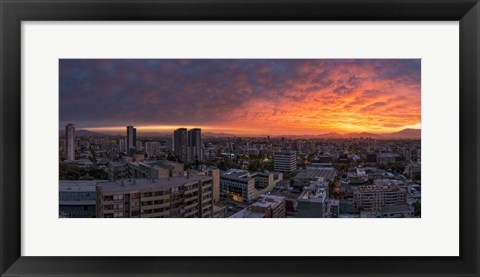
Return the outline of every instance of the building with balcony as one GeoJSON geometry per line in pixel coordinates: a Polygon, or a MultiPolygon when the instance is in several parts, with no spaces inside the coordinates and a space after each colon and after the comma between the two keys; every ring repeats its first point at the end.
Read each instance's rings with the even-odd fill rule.
{"type": "Polygon", "coordinates": [[[131,217],[154,218],[212,217],[213,215],[213,202],[212,198],[213,178],[208,176],[181,176],[161,179],[141,179],[125,180],[113,182],[99,183],[96,187],[96,213],[97,217],[107,218],[118,217],[131,217]]]}
{"type": "Polygon", "coordinates": [[[356,211],[378,211],[387,206],[394,206],[405,205],[407,200],[407,193],[406,189],[396,184],[386,185],[379,181],[377,185],[364,185],[360,186],[354,190],[353,195],[353,199],[354,207],[356,211]]]}

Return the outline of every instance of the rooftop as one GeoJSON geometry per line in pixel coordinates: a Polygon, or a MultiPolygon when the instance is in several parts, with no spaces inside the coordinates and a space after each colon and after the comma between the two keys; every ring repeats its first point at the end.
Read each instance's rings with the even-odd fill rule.
{"type": "Polygon", "coordinates": [[[388,192],[399,191],[401,188],[399,186],[395,185],[362,185],[358,187],[358,191],[361,192],[388,192]]]}
{"type": "Polygon", "coordinates": [[[381,212],[384,213],[390,213],[401,212],[410,211],[413,209],[408,205],[400,205],[396,206],[384,206],[381,208],[381,212]]]}
{"type": "Polygon", "coordinates": [[[265,217],[265,213],[252,211],[245,208],[234,214],[229,217],[230,218],[263,218],[265,217]]]}
{"type": "Polygon", "coordinates": [[[105,182],[109,182],[105,180],[60,180],[59,185],[59,191],[62,192],[95,192],[97,183],[105,182]]]}
{"type": "Polygon", "coordinates": [[[319,177],[323,177],[327,179],[333,180],[337,174],[337,171],[333,168],[319,168],[317,169],[306,169],[300,170],[300,171],[296,176],[296,178],[301,179],[315,179],[319,177]]]}
{"type": "Polygon", "coordinates": [[[137,190],[149,190],[163,188],[174,187],[187,184],[193,184],[199,181],[203,181],[212,180],[212,177],[206,176],[192,176],[188,177],[184,176],[179,176],[177,177],[173,177],[161,179],[138,179],[118,181],[112,181],[98,184],[98,188],[99,186],[103,192],[117,192],[137,190]]]}
{"type": "Polygon", "coordinates": [[[403,185],[403,182],[398,180],[384,179],[377,179],[373,181],[374,185],[378,185],[382,186],[383,185],[387,186],[396,185],[403,185]]]}
{"type": "Polygon", "coordinates": [[[267,208],[273,205],[274,206],[275,206],[282,203],[285,199],[286,198],[281,196],[275,195],[270,195],[262,194],[259,199],[259,200],[253,203],[252,206],[256,206],[264,208],[267,208]]]}

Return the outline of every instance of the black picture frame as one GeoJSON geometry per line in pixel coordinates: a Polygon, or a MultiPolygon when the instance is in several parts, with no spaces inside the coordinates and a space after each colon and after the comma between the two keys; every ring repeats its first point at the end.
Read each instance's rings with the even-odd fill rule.
{"type": "Polygon", "coordinates": [[[109,1],[105,0],[0,0],[1,15],[0,102],[0,180],[1,213],[0,270],[1,276],[100,275],[124,275],[144,276],[148,275],[179,276],[193,275],[206,276],[257,276],[261,275],[320,276],[479,276],[479,217],[479,133],[480,115],[479,111],[480,47],[480,5],[477,0],[277,0],[138,0],[109,1]],[[64,20],[92,21],[197,20],[302,20],[375,21],[379,20],[456,21],[460,23],[460,257],[252,257],[227,257],[21,257],[21,205],[20,201],[21,163],[21,21],[51,21],[64,20]]]}

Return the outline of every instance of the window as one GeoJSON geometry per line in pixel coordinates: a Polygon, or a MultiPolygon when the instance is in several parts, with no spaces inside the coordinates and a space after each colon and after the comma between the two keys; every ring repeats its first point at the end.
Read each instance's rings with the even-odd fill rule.
{"type": "Polygon", "coordinates": [[[134,216],[140,216],[140,211],[132,211],[131,215],[134,216]]]}
{"type": "Polygon", "coordinates": [[[106,195],[108,196],[104,196],[104,201],[112,201],[113,200],[113,196],[111,195],[106,195]]]}

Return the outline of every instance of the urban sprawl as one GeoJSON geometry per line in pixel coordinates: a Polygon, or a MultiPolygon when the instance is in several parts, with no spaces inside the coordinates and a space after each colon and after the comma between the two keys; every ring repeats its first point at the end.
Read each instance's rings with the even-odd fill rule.
{"type": "Polygon", "coordinates": [[[200,128],[180,128],[167,136],[138,136],[135,126],[127,126],[125,135],[106,135],[76,130],[74,124],[68,124],[60,136],[59,155],[59,216],[75,218],[137,218],[141,217],[160,218],[349,218],[400,218],[421,216],[421,145],[419,139],[382,139],[367,137],[343,138],[275,137],[241,137],[230,135],[203,135],[200,128]]]}

